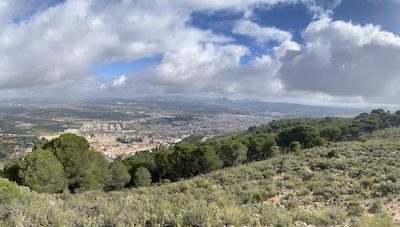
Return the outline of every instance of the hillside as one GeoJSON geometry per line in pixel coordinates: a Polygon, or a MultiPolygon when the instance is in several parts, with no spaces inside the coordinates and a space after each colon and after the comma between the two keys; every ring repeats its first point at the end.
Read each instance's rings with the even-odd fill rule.
{"type": "Polygon", "coordinates": [[[107,192],[97,191],[89,191],[73,194],[40,194],[29,189],[12,183],[5,179],[0,179],[0,225],[11,226],[164,226],[222,226],[226,225],[243,226],[303,226],[307,225],[324,226],[400,226],[400,142],[396,141],[400,136],[400,129],[392,128],[374,132],[362,142],[337,142],[321,147],[305,149],[297,153],[284,154],[265,160],[219,170],[187,180],[159,185],[107,192]]]}

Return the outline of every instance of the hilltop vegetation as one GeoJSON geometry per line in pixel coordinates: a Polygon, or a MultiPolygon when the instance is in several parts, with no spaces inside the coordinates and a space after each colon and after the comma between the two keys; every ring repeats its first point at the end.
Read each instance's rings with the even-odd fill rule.
{"type": "Polygon", "coordinates": [[[50,225],[61,226],[124,226],[128,225],[147,226],[221,226],[226,225],[245,226],[294,226],[306,223],[318,226],[343,225],[348,224],[358,226],[399,226],[400,203],[399,199],[400,187],[400,142],[392,141],[389,137],[375,138],[393,132],[400,134],[400,129],[376,131],[368,142],[338,142],[322,147],[306,149],[299,153],[284,154],[265,160],[215,171],[206,175],[198,176],[189,180],[111,192],[91,191],[74,194],[40,194],[25,187],[21,187],[4,179],[0,179],[0,217],[4,225],[32,226],[37,225],[46,226],[50,225]]]}
{"type": "Polygon", "coordinates": [[[22,159],[11,160],[0,174],[7,179],[0,179],[0,220],[7,225],[18,225],[123,226],[127,225],[150,226],[219,226],[228,225],[243,226],[292,226],[306,223],[318,226],[341,225],[349,224],[374,227],[376,222],[385,227],[399,224],[400,207],[399,203],[400,183],[400,143],[395,139],[400,137],[399,121],[400,112],[393,114],[380,110],[375,110],[368,114],[362,114],[354,118],[286,119],[272,122],[264,126],[251,128],[247,131],[213,139],[200,143],[179,143],[173,148],[141,153],[135,156],[108,161],[99,153],[91,149],[85,138],[70,134],[66,134],[50,141],[40,141],[32,152],[22,159]]]}
{"type": "Polygon", "coordinates": [[[319,119],[286,119],[275,121],[260,127],[252,127],[246,132],[195,143],[182,142],[169,149],[160,149],[149,152],[145,152],[126,158],[118,158],[110,163],[106,158],[99,153],[91,149],[86,139],[72,134],[65,134],[50,141],[43,140],[37,143],[32,152],[22,159],[16,159],[9,162],[2,172],[2,176],[39,192],[58,193],[67,190],[71,192],[80,192],[88,190],[113,190],[145,184],[175,181],[189,178],[223,168],[265,159],[292,152],[299,153],[302,149],[325,145],[329,142],[358,140],[365,139],[365,133],[370,136],[373,131],[385,128],[396,127],[400,126],[400,112],[391,113],[378,108],[369,114],[365,112],[354,118],[336,118],[330,117],[319,119]]]}

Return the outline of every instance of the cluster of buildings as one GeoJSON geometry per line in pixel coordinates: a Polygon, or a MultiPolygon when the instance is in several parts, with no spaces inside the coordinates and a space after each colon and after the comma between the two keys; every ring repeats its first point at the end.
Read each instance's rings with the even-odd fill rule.
{"type": "MultiPolygon", "coordinates": [[[[272,119],[266,116],[231,114],[198,115],[194,116],[172,116],[156,114],[151,114],[147,116],[149,117],[130,120],[89,120],[83,121],[80,129],[70,129],[66,128],[63,132],[48,134],[44,134],[38,137],[30,137],[8,134],[5,136],[0,128],[0,152],[9,151],[11,154],[13,150],[16,155],[23,155],[31,149],[36,141],[43,138],[49,140],[55,138],[64,133],[72,133],[83,136],[87,139],[92,147],[96,150],[101,152],[111,159],[121,156],[128,156],[144,150],[150,150],[161,147],[168,147],[175,144],[192,135],[200,135],[210,137],[233,131],[244,130],[251,126],[264,124],[272,119]]],[[[18,127],[27,127],[28,125],[18,122],[18,127]]]]}
{"type": "Polygon", "coordinates": [[[210,137],[233,131],[244,130],[251,126],[264,124],[272,119],[269,117],[263,116],[232,114],[217,114],[215,115],[203,115],[190,118],[186,118],[170,116],[161,116],[153,115],[151,118],[126,121],[101,121],[99,120],[84,122],[81,128],[76,133],[85,136],[93,148],[103,153],[110,158],[114,158],[121,155],[127,156],[132,155],[140,151],[154,149],[160,147],[168,147],[192,135],[202,135],[210,137]]]}

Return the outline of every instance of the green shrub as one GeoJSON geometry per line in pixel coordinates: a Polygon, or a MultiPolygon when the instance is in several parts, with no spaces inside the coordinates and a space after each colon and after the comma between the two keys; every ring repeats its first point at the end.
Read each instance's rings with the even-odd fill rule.
{"type": "Polygon", "coordinates": [[[354,216],[360,216],[364,213],[364,209],[360,203],[361,202],[359,202],[355,200],[351,200],[346,203],[347,208],[347,211],[349,215],[354,216]]]}
{"type": "Polygon", "coordinates": [[[224,221],[226,225],[240,226],[241,222],[242,209],[238,206],[234,204],[227,204],[229,205],[225,205],[223,208],[224,221]]]}
{"type": "Polygon", "coordinates": [[[326,157],[329,158],[340,158],[340,151],[337,149],[332,149],[327,153],[326,157]]]}
{"type": "Polygon", "coordinates": [[[20,187],[15,183],[14,182],[10,182],[8,179],[0,178],[0,204],[6,203],[12,200],[20,198],[22,194],[20,187]]]}
{"type": "Polygon", "coordinates": [[[274,226],[279,227],[294,226],[293,215],[292,217],[291,213],[283,209],[280,209],[270,205],[266,205],[261,207],[260,212],[260,219],[261,225],[266,226],[274,226]]]}
{"type": "Polygon", "coordinates": [[[400,186],[393,182],[389,180],[387,181],[383,181],[379,183],[374,185],[374,194],[379,197],[384,196],[386,196],[390,194],[398,194],[400,191],[400,186]]]}
{"type": "Polygon", "coordinates": [[[134,175],[134,182],[137,187],[141,187],[150,186],[150,185],[152,182],[151,174],[147,168],[143,167],[139,167],[136,171],[134,175]]]}
{"type": "Polygon", "coordinates": [[[370,206],[368,210],[368,212],[375,214],[381,214],[383,211],[383,206],[381,201],[379,200],[375,200],[370,206]]]}
{"type": "Polygon", "coordinates": [[[311,192],[308,188],[304,187],[300,187],[300,188],[296,190],[296,195],[299,196],[306,196],[311,194],[311,192]]]}
{"type": "Polygon", "coordinates": [[[294,141],[290,143],[290,147],[289,148],[291,152],[298,153],[301,151],[301,143],[298,141],[294,141]]]}
{"type": "Polygon", "coordinates": [[[392,220],[393,219],[386,215],[382,215],[384,216],[371,217],[365,216],[362,218],[361,219],[358,224],[359,227],[393,227],[395,226],[392,220]]]}
{"type": "Polygon", "coordinates": [[[280,150],[279,146],[271,146],[273,147],[269,148],[268,153],[267,151],[266,156],[272,158],[270,157],[275,157],[279,155],[280,154],[280,150]]]}

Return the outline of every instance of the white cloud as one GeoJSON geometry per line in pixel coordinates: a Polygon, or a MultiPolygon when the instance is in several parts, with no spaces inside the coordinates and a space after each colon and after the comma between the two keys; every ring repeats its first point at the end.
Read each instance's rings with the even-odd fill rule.
{"type": "Polygon", "coordinates": [[[288,52],[282,62],[283,66],[279,72],[281,78],[287,90],[315,92],[321,92],[333,96],[352,97],[359,96],[371,101],[398,103],[397,97],[400,93],[398,89],[400,82],[400,37],[388,32],[382,31],[380,27],[371,24],[363,26],[341,21],[333,21],[329,18],[325,18],[311,23],[303,33],[305,44],[300,50],[288,52]]]}
{"type": "Polygon", "coordinates": [[[196,94],[222,94],[234,96],[250,96],[257,97],[271,95],[281,92],[283,86],[275,75],[280,65],[278,61],[267,55],[254,59],[249,65],[241,65],[240,60],[242,57],[249,53],[248,49],[242,46],[236,45],[225,45],[205,44],[195,47],[166,53],[161,64],[155,68],[140,76],[136,76],[131,79],[126,87],[132,88],[137,92],[175,93],[196,94]]]}
{"type": "MultiPolygon", "coordinates": [[[[56,87],[60,89],[75,83],[81,83],[91,76],[91,67],[95,64],[100,64],[118,61],[131,61],[159,54],[165,54],[165,61],[172,58],[171,54],[183,51],[181,55],[186,53],[190,55],[191,51],[206,43],[215,45],[217,50],[221,44],[221,50],[225,48],[230,49],[229,44],[233,39],[207,30],[202,30],[188,25],[191,13],[200,10],[208,10],[212,11],[226,9],[236,11],[245,11],[254,6],[261,4],[268,7],[278,4],[293,4],[298,0],[263,0],[205,1],[201,0],[187,1],[180,0],[174,1],[155,0],[150,2],[146,0],[133,1],[79,0],[68,0],[57,4],[56,0],[41,1],[7,0],[2,0],[0,6],[0,52],[0,89],[32,89],[41,88],[48,89],[56,87]],[[15,18],[20,21],[14,22],[15,18]]],[[[238,59],[221,57],[227,61],[233,60],[232,64],[236,64],[238,59]]],[[[187,73],[191,70],[180,68],[187,73]]],[[[223,61],[220,65],[229,64],[223,61]]],[[[158,68],[166,68],[165,64],[158,68]]],[[[193,64],[204,64],[201,62],[193,64]]],[[[246,49],[242,47],[237,49],[246,49]]]]}
{"type": "MultiPolygon", "coordinates": [[[[112,84],[114,88],[115,87],[123,87],[126,83],[127,77],[125,75],[121,75],[119,76],[115,79],[114,79],[112,84]]],[[[104,88],[104,86],[101,86],[101,88],[104,88]]]]}
{"type": "MultiPolygon", "coordinates": [[[[210,31],[197,29],[186,25],[190,12],[176,11],[173,5],[165,5],[161,0],[158,6],[151,4],[147,1],[137,1],[133,3],[129,1],[122,1],[114,2],[94,0],[69,0],[64,3],[48,8],[33,15],[24,21],[17,23],[8,23],[0,32],[0,88],[9,89],[30,88],[57,85],[64,88],[66,81],[78,81],[90,76],[90,69],[92,65],[117,61],[130,61],[177,49],[190,47],[200,42],[223,43],[231,40],[226,37],[214,34],[210,31]]],[[[8,12],[12,1],[8,1],[1,6],[8,12]]],[[[3,14],[3,18],[12,18],[13,13],[3,14]]]]}
{"type": "Polygon", "coordinates": [[[290,33],[274,27],[262,27],[255,23],[251,21],[246,19],[247,20],[242,20],[237,23],[233,29],[233,33],[244,35],[253,38],[258,42],[261,43],[265,43],[271,41],[276,41],[281,42],[292,39],[292,35],[290,33]]]}
{"type": "Polygon", "coordinates": [[[216,0],[212,1],[198,0],[189,1],[183,0],[168,1],[162,0],[113,1],[105,0],[68,0],[57,4],[56,0],[43,1],[0,0],[0,91],[11,95],[23,93],[30,95],[63,95],[67,92],[78,95],[142,92],[202,93],[250,96],[274,99],[306,99],[321,100],[328,102],[347,101],[357,96],[357,102],[362,99],[390,102],[400,94],[397,88],[400,84],[400,38],[373,25],[362,26],[329,19],[330,13],[341,1],[330,1],[322,5],[313,0],[216,0]],[[240,64],[244,56],[251,54],[249,48],[235,43],[231,37],[191,26],[189,22],[191,14],[196,11],[217,11],[224,10],[244,13],[244,18],[234,26],[233,32],[250,37],[260,43],[274,41],[278,43],[269,53],[252,59],[249,64],[240,64]],[[290,33],[274,27],[263,27],[251,21],[254,7],[270,8],[277,5],[304,3],[317,19],[303,32],[304,46],[294,42],[290,33]],[[91,69],[93,65],[111,63],[117,61],[129,62],[154,55],[162,55],[162,62],[151,69],[136,75],[122,75],[111,81],[92,75],[91,69]]]}

